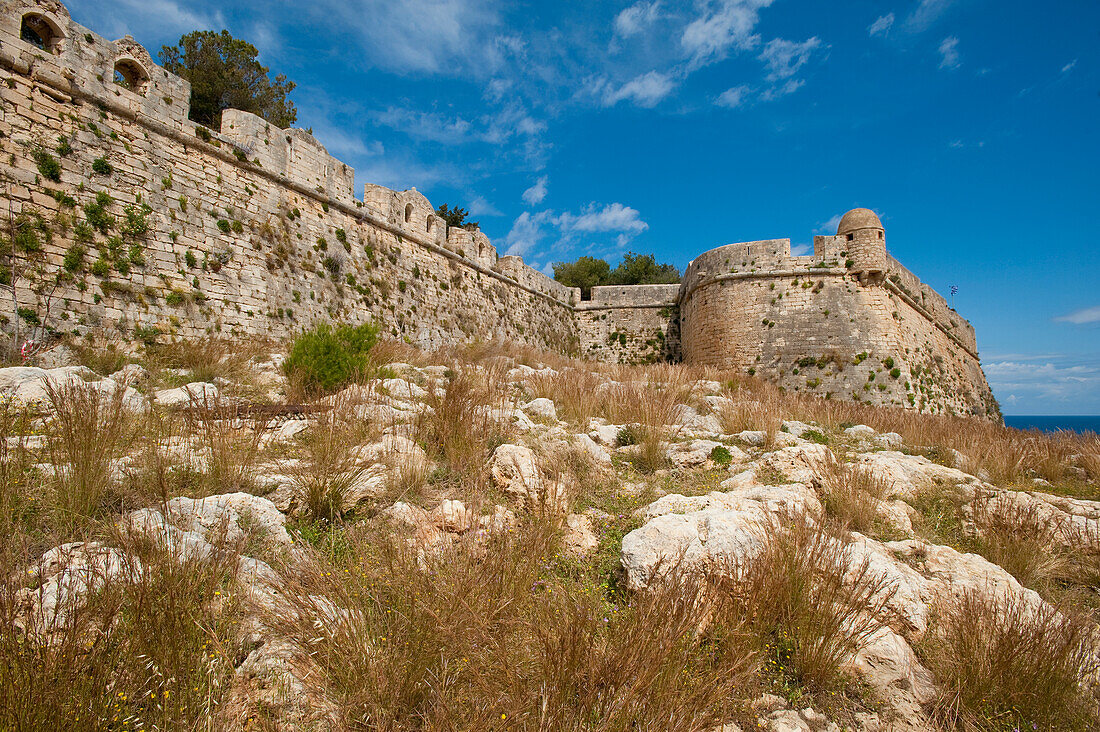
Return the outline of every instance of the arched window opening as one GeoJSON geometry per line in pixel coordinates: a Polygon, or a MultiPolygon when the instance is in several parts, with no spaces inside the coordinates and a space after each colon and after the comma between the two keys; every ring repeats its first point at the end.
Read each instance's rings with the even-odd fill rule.
{"type": "Polygon", "coordinates": [[[404,212],[404,221],[407,223],[411,221],[412,216],[413,208],[411,204],[406,204],[404,212]]]}
{"type": "Polygon", "coordinates": [[[850,233],[849,232],[846,236],[847,241],[853,241],[854,239],[854,234],[850,233]]]}
{"type": "Polygon", "coordinates": [[[52,23],[43,16],[35,13],[29,13],[23,16],[20,31],[20,36],[22,40],[33,45],[46,52],[53,53],[57,51],[62,34],[52,23]]]}
{"type": "Polygon", "coordinates": [[[879,239],[883,239],[884,237],[884,232],[880,231],[878,233],[878,237],[879,239]]]}
{"type": "MultiPolygon", "coordinates": [[[[431,234],[433,227],[433,219],[429,216],[426,223],[426,231],[431,234]]],[[[406,220],[408,220],[408,213],[406,213],[406,220]]]]}
{"type": "Polygon", "coordinates": [[[114,65],[114,82],[122,87],[139,94],[144,94],[148,83],[148,75],[139,63],[129,59],[121,59],[114,65]]]}

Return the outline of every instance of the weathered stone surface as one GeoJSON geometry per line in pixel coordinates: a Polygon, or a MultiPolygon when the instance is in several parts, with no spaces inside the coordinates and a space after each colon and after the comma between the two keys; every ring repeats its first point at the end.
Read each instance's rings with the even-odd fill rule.
{"type": "Polygon", "coordinates": [[[563,546],[568,553],[580,557],[587,556],[599,546],[599,540],[595,533],[590,517],[582,514],[568,514],[565,521],[565,534],[563,538],[563,546]]]}
{"type": "Polygon", "coordinates": [[[159,390],[154,393],[154,401],[160,406],[175,406],[191,404],[203,405],[216,403],[220,396],[219,388],[215,384],[200,382],[195,382],[176,388],[159,390]]]}
{"type": "Polygon", "coordinates": [[[530,417],[535,418],[539,418],[553,422],[557,422],[558,418],[555,404],[552,400],[545,398],[538,398],[521,405],[521,409],[530,417]]]}

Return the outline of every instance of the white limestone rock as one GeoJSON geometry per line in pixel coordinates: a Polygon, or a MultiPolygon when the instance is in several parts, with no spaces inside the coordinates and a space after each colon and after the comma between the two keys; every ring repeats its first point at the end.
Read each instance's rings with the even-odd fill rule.
{"type": "Polygon", "coordinates": [[[547,398],[536,398],[522,405],[521,408],[527,415],[533,418],[539,418],[553,422],[558,422],[558,417],[556,407],[553,401],[547,398]]]}
{"type": "Polygon", "coordinates": [[[563,545],[567,553],[577,557],[587,556],[599,546],[599,540],[595,533],[590,517],[583,514],[570,514],[566,517],[565,526],[565,534],[563,538],[563,545]]]}
{"type": "Polygon", "coordinates": [[[216,403],[220,396],[220,392],[217,386],[211,383],[203,382],[193,382],[180,387],[160,390],[154,392],[153,401],[160,406],[177,406],[194,404],[200,406],[216,403]]]}

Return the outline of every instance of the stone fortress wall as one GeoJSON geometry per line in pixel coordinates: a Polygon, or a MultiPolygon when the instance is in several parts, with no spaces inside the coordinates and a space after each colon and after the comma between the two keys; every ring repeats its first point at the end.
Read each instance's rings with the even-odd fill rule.
{"type": "Polygon", "coordinates": [[[987,414],[996,409],[978,361],[973,328],[938,295],[886,253],[884,230],[874,214],[861,208],[848,213],[836,236],[815,237],[813,256],[791,256],[789,239],[731,244],[706,252],[691,263],[680,285],[595,287],[589,299],[496,249],[482,232],[447,227],[424,195],[366,183],[361,200],[354,196],[354,173],[304,130],[276,128],[255,115],[228,109],[217,132],[188,120],[189,83],[161,69],[131,37],[110,41],[75,23],[58,0],[0,0],[0,139],[6,218],[37,234],[16,289],[29,318],[44,319],[59,331],[81,334],[105,331],[148,339],[227,334],[284,337],[320,321],[380,322],[389,335],[428,348],[476,340],[504,339],[612,362],[682,360],[756,373],[787,388],[935,411],[987,414]]]}
{"type": "Polygon", "coordinates": [[[220,131],[208,130],[188,120],[189,84],[157,66],[146,51],[129,37],[112,42],[73,22],[62,4],[53,0],[6,0],[0,3],[0,128],[7,192],[13,215],[40,216],[52,224],[52,239],[36,257],[42,280],[58,271],[66,273],[60,288],[30,281],[21,282],[20,303],[40,311],[49,304],[58,330],[83,332],[101,327],[132,333],[195,337],[211,333],[285,336],[318,320],[381,321],[390,335],[427,348],[492,337],[561,350],[575,348],[578,339],[572,306],[580,295],[512,257],[500,257],[484,233],[447,227],[423,194],[367,184],[361,201],[353,193],[354,173],[304,130],[276,128],[255,115],[234,110],[224,112],[220,131]],[[90,233],[83,223],[100,192],[110,196],[103,213],[112,223],[90,233]],[[58,181],[44,178],[35,155],[46,153],[61,165],[58,181]],[[125,231],[127,219],[145,211],[146,232],[139,236],[125,231]],[[28,19],[44,42],[45,51],[20,36],[28,19]],[[110,172],[96,172],[97,159],[110,166],[110,172]],[[79,264],[71,252],[85,252],[79,264]]]}
{"type": "Polygon", "coordinates": [[[857,208],[844,216],[836,236],[815,236],[813,255],[791,256],[789,239],[732,244],[708,251],[690,263],[679,292],[682,351],[684,361],[746,371],[772,380],[790,390],[947,413],[993,415],[997,408],[980,366],[973,327],[947,306],[945,300],[885,253],[885,229],[872,211],[857,208]]]}

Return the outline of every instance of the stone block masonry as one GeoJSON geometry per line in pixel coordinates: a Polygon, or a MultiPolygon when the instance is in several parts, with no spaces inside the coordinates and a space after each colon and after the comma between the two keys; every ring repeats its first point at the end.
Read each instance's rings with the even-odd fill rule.
{"type": "Polygon", "coordinates": [[[2,270],[13,278],[19,306],[2,320],[10,331],[15,317],[79,335],[106,333],[132,339],[196,338],[212,334],[285,337],[321,321],[380,322],[388,335],[427,348],[479,340],[501,339],[613,362],[679,360],[755,373],[787,388],[935,412],[991,414],[997,410],[979,364],[974,329],[937,294],[887,254],[882,223],[866,208],[846,213],[835,236],[816,237],[813,257],[793,257],[786,239],[732,244],[706,252],[693,261],[680,284],[594,288],[590,301],[511,256],[501,256],[481,231],[447,227],[424,195],[366,183],[356,199],[354,173],[304,130],[276,128],[255,115],[227,109],[217,131],[188,120],[189,83],[163,70],[131,37],[110,41],[75,23],[58,0],[0,0],[0,195],[3,239],[16,247],[2,270]]]}
{"type": "Polygon", "coordinates": [[[132,40],[109,41],[72,22],[62,4],[50,2],[6,2],[0,5],[0,96],[5,198],[15,218],[44,221],[50,231],[19,284],[20,304],[46,318],[47,305],[57,331],[115,330],[123,335],[196,337],[212,333],[282,337],[321,320],[380,321],[390,335],[427,348],[477,339],[500,338],[558,350],[575,350],[577,339],[571,303],[576,293],[512,258],[501,258],[481,232],[447,228],[416,190],[399,192],[368,185],[363,201],[353,197],[354,170],[332,157],[308,132],[275,128],[254,115],[229,109],[223,116],[221,131],[208,130],[187,120],[188,83],[164,71],[132,40]],[[28,17],[46,48],[25,40],[28,17]],[[58,169],[43,173],[41,161],[58,169]]]}

